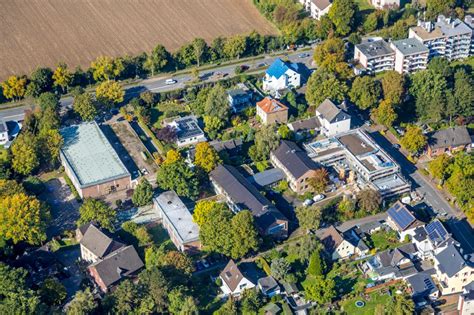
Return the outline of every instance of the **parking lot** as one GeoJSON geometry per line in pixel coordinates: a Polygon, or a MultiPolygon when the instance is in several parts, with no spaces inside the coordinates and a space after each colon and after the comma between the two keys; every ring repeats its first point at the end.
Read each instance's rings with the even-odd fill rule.
{"type": "Polygon", "coordinates": [[[149,157],[145,160],[143,155],[148,154],[146,148],[133,131],[127,121],[116,121],[107,125],[103,125],[103,129],[107,137],[123,162],[132,175],[132,179],[135,179],[141,175],[143,175],[150,181],[154,181],[157,167],[151,157],[149,157]]]}

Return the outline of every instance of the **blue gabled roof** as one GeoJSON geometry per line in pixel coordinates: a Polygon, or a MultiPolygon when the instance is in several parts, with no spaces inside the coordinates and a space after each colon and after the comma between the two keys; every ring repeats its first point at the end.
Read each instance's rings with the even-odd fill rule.
{"type": "Polygon", "coordinates": [[[270,76],[274,77],[278,79],[290,69],[296,72],[298,72],[299,67],[296,63],[292,63],[286,62],[282,60],[278,57],[270,66],[267,70],[266,73],[270,76]]]}

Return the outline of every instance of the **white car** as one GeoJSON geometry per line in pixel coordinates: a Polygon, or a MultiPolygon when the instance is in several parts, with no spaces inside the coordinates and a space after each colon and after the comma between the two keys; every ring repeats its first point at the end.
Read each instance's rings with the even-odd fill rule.
{"type": "Polygon", "coordinates": [[[173,79],[167,79],[165,82],[166,85],[170,85],[178,83],[177,82],[177,80],[173,79]]]}
{"type": "Polygon", "coordinates": [[[323,200],[325,197],[325,195],[321,194],[317,194],[319,195],[315,195],[313,198],[313,201],[316,202],[323,200]]]}
{"type": "Polygon", "coordinates": [[[303,203],[304,206],[311,206],[313,204],[313,200],[311,199],[306,199],[303,203]]]}

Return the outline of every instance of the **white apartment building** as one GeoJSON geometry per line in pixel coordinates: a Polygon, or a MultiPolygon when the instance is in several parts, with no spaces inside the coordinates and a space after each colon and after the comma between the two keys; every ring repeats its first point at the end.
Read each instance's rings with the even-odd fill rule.
{"type": "Polygon", "coordinates": [[[400,0],[371,0],[371,4],[377,9],[395,8],[400,6],[400,0]]]}
{"type": "Polygon", "coordinates": [[[423,70],[427,68],[429,55],[429,49],[421,43],[421,42],[414,38],[409,38],[392,42],[390,45],[395,52],[395,65],[394,69],[401,74],[414,72],[419,70],[423,70]]]}
{"type": "Polygon", "coordinates": [[[262,87],[264,91],[271,93],[274,95],[278,95],[278,91],[289,88],[295,88],[300,87],[301,83],[301,74],[299,73],[300,69],[299,70],[298,64],[284,61],[279,58],[277,58],[269,67],[266,71],[262,87]]]}
{"type": "Polygon", "coordinates": [[[470,28],[472,32],[471,43],[470,51],[470,55],[474,54],[474,19],[472,15],[466,15],[464,21],[465,24],[470,28]]]}
{"type": "Polygon", "coordinates": [[[332,5],[331,1],[327,0],[299,0],[299,1],[304,7],[307,12],[309,12],[310,16],[314,19],[315,19],[319,20],[322,16],[327,14],[329,12],[330,8],[332,5]]]}
{"type": "Polygon", "coordinates": [[[354,59],[364,68],[367,73],[372,74],[377,73],[382,71],[393,70],[395,63],[395,52],[391,48],[389,44],[383,40],[376,40],[362,43],[355,46],[354,55],[354,59]]]}
{"type": "Polygon", "coordinates": [[[450,61],[469,57],[471,50],[472,35],[473,31],[467,24],[458,19],[447,18],[442,15],[440,15],[435,23],[428,21],[418,21],[418,25],[409,29],[409,38],[413,38],[416,39],[425,45],[429,50],[429,57],[441,56],[446,58],[450,61]]]}
{"type": "Polygon", "coordinates": [[[316,110],[316,115],[320,122],[321,126],[321,132],[327,137],[335,135],[339,133],[348,132],[351,128],[351,118],[349,114],[348,114],[338,106],[328,99],[325,99],[316,110]]]}

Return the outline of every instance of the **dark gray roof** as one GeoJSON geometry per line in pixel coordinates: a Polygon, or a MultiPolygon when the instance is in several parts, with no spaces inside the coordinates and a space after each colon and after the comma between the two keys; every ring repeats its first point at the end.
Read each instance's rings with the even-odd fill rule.
{"type": "Polygon", "coordinates": [[[297,179],[304,175],[306,172],[317,169],[318,165],[310,158],[308,156],[305,151],[300,148],[296,143],[284,140],[282,140],[278,148],[271,153],[276,157],[276,158],[287,170],[293,177],[297,179]]]}
{"type": "Polygon", "coordinates": [[[463,297],[465,301],[473,301],[474,299],[474,280],[464,287],[464,292],[466,292],[462,294],[462,298],[463,297]]]}
{"type": "Polygon", "coordinates": [[[425,297],[437,291],[438,290],[430,275],[430,274],[424,272],[420,272],[406,279],[410,285],[412,289],[412,295],[415,297],[425,297]]]}
{"type": "Polygon", "coordinates": [[[279,286],[275,279],[271,276],[269,276],[262,278],[258,279],[258,284],[261,288],[262,292],[264,293],[275,290],[275,289],[279,288],[279,286]]]}
{"type": "Polygon", "coordinates": [[[389,44],[383,40],[376,40],[378,41],[367,42],[356,45],[356,49],[357,48],[365,55],[370,59],[371,58],[393,54],[395,52],[391,49],[389,44]]]}
{"type": "Polygon", "coordinates": [[[138,254],[133,246],[129,245],[130,246],[123,247],[115,251],[103,259],[91,265],[89,268],[95,268],[99,276],[107,287],[121,280],[122,278],[133,274],[143,267],[144,265],[138,254]]]}
{"type": "MultiPolygon", "coordinates": [[[[243,143],[242,139],[238,138],[236,139],[231,139],[226,141],[214,140],[208,143],[210,144],[218,153],[221,152],[225,150],[229,155],[238,154],[238,152],[241,148],[243,143]]],[[[193,147],[188,150],[189,154],[189,156],[193,161],[195,157],[195,147],[193,147]]]]}
{"type": "Polygon", "coordinates": [[[285,177],[284,173],[279,169],[277,168],[271,168],[273,169],[266,170],[253,175],[253,176],[248,177],[248,179],[252,184],[256,184],[258,186],[262,187],[273,184],[284,179],[285,177]]]}
{"type": "Polygon", "coordinates": [[[414,38],[406,38],[408,39],[404,39],[391,42],[404,56],[408,55],[424,53],[429,53],[429,49],[422,43],[418,40],[414,38]]]}
{"type": "Polygon", "coordinates": [[[316,129],[321,127],[321,125],[317,117],[312,117],[307,119],[295,121],[293,122],[288,124],[294,132],[297,132],[303,130],[311,130],[316,129]]]}
{"type": "Polygon", "coordinates": [[[345,120],[350,118],[351,117],[338,106],[328,99],[326,99],[318,106],[317,110],[321,115],[322,117],[331,123],[336,121],[340,121],[345,120]]]}
{"type": "Polygon", "coordinates": [[[369,222],[359,225],[358,227],[361,233],[369,234],[370,232],[371,231],[381,227],[382,226],[382,222],[378,221],[371,221],[373,222],[369,222]]]}
{"type": "Polygon", "coordinates": [[[90,224],[87,228],[83,234],[83,237],[79,243],[90,251],[95,255],[100,258],[104,257],[116,250],[120,248],[125,246],[125,245],[112,239],[108,234],[108,233],[100,229],[93,224],[90,224]]]}
{"type": "Polygon", "coordinates": [[[249,209],[256,218],[256,222],[261,229],[265,230],[278,220],[287,220],[273,205],[270,201],[266,198],[235,168],[229,165],[218,165],[210,174],[210,178],[225,191],[227,195],[240,209],[249,209]]]}
{"type": "Polygon", "coordinates": [[[408,243],[397,248],[384,251],[378,254],[379,259],[383,267],[389,266],[396,267],[400,261],[405,258],[410,259],[410,255],[412,255],[417,252],[416,246],[412,243],[408,243]]]}
{"type": "Polygon", "coordinates": [[[469,264],[471,264],[471,262],[464,259],[459,250],[454,244],[450,244],[442,251],[435,256],[439,264],[439,268],[442,272],[447,274],[449,278],[453,276],[469,264]]]}
{"type": "Polygon", "coordinates": [[[428,142],[430,147],[434,149],[441,148],[451,147],[455,147],[463,145],[467,145],[471,143],[471,139],[467,129],[465,126],[457,126],[457,127],[440,130],[434,132],[429,134],[429,138],[428,142]]]}

